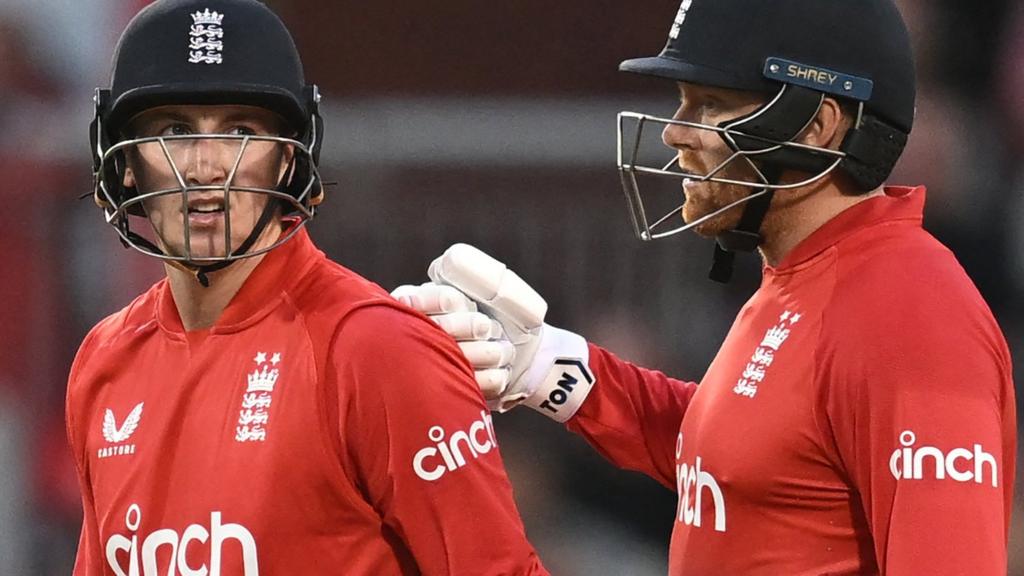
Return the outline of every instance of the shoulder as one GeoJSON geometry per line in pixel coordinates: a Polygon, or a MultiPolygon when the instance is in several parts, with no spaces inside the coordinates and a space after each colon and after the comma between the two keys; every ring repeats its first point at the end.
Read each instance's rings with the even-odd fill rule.
{"type": "Polygon", "coordinates": [[[370,411],[391,411],[436,413],[457,406],[471,407],[474,414],[482,408],[483,402],[472,368],[453,339],[424,316],[395,302],[391,304],[366,305],[354,310],[343,319],[329,349],[326,375],[337,389],[338,397],[370,411]]]}
{"type": "Polygon", "coordinates": [[[486,413],[486,408],[472,368],[453,339],[426,317],[396,302],[392,305],[363,306],[349,314],[341,325],[331,348],[327,374],[329,382],[336,387],[338,398],[347,414],[362,413],[365,417],[358,420],[390,414],[414,429],[413,422],[419,422],[425,426],[449,419],[486,413]]]}
{"type": "Polygon", "coordinates": [[[343,352],[352,362],[372,358],[399,359],[405,362],[418,363],[417,358],[424,356],[434,359],[445,356],[462,364],[462,357],[454,341],[433,322],[423,315],[393,300],[389,302],[368,303],[352,310],[341,322],[334,348],[335,352],[343,352]]]}
{"type": "Polygon", "coordinates": [[[821,359],[834,369],[833,374],[846,374],[849,378],[885,380],[900,389],[909,386],[951,386],[959,388],[987,381],[997,385],[1009,377],[1009,354],[1004,337],[987,304],[951,251],[919,227],[893,226],[877,229],[871,239],[840,248],[836,264],[835,285],[822,317],[821,359]]]}
{"type": "Polygon", "coordinates": [[[101,320],[88,332],[77,353],[72,369],[72,380],[85,362],[97,355],[124,345],[125,341],[133,338],[151,329],[156,329],[156,310],[160,295],[166,287],[166,280],[162,280],[154,285],[123,308],[101,320]]]}
{"type": "Polygon", "coordinates": [[[381,366],[390,362],[395,370],[424,365],[425,361],[441,362],[469,369],[455,342],[427,317],[395,300],[380,286],[339,264],[324,259],[288,295],[303,320],[322,361],[335,364],[342,363],[350,367],[381,366]]]}
{"type": "Polygon", "coordinates": [[[978,321],[995,325],[990,310],[974,284],[951,251],[922,228],[905,226],[892,226],[877,228],[870,239],[839,248],[835,285],[827,313],[835,320],[843,322],[847,330],[865,330],[883,324],[905,333],[910,330],[941,327],[978,321]]]}
{"type": "Polygon", "coordinates": [[[349,335],[366,336],[371,341],[381,345],[385,344],[384,340],[417,332],[443,333],[428,318],[397,301],[379,285],[335,262],[323,259],[297,284],[287,292],[287,298],[313,335],[315,341],[335,340],[341,331],[349,335]]]}
{"type": "Polygon", "coordinates": [[[70,371],[66,393],[66,416],[69,438],[73,446],[81,444],[74,434],[78,421],[94,398],[99,382],[95,375],[110,369],[114,363],[122,365],[130,364],[130,359],[125,357],[125,352],[136,339],[156,329],[156,304],[165,285],[165,280],[156,284],[119,311],[106,317],[95,325],[85,337],[77,352],[70,371]]]}
{"type": "Polygon", "coordinates": [[[293,287],[288,291],[288,297],[298,310],[315,321],[320,318],[337,320],[346,316],[352,311],[362,307],[376,305],[388,305],[395,302],[382,287],[341,265],[323,257],[314,264],[310,271],[293,287]]]}

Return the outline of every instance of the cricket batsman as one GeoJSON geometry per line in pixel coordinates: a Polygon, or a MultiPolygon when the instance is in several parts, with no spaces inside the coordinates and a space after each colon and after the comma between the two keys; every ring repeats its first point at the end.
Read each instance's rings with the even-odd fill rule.
{"type": "Polygon", "coordinates": [[[97,91],[92,136],[96,200],[126,245],[163,261],[166,277],[87,334],[70,371],[66,409],[67,432],[77,467],[84,513],[75,576],[439,575],[547,575],[526,537],[501,460],[491,421],[471,368],[451,338],[423,316],[399,304],[378,286],[324,257],[304,229],[324,198],[317,162],[324,136],[317,87],[306,83],[294,40],[277,16],[256,0],[157,0],[130,22],[117,45],[110,88],[97,91]]]}
{"type": "Polygon", "coordinates": [[[561,423],[618,466],[643,472],[679,494],[668,562],[672,576],[759,575],[997,576],[1005,574],[1016,448],[1016,414],[1010,354],[992,313],[951,252],[921,227],[926,189],[884,185],[914,125],[915,77],[907,29],[892,0],[684,0],[671,25],[668,42],[659,56],[624,61],[621,70],[664,79],[678,94],[679,108],[671,119],[621,113],[619,168],[637,234],[647,241],[691,229],[716,241],[713,278],[727,280],[734,253],[757,250],[764,261],[762,284],[742,309],[699,385],[634,366],[576,334],[545,324],[545,301],[504,264],[467,245],[454,245],[429,268],[430,284],[398,288],[395,296],[427,313],[459,340],[493,409],[504,411],[522,403],[561,423]],[[645,175],[676,179],[682,206],[663,217],[651,216],[641,183],[645,175]],[[639,137],[655,125],[674,158],[670,165],[641,163],[639,137]]]}

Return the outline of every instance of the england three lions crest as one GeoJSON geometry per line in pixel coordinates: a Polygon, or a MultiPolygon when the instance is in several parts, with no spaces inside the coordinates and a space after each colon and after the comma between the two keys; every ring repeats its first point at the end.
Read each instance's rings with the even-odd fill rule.
{"type": "Polygon", "coordinates": [[[282,355],[278,352],[271,353],[268,360],[267,352],[258,352],[254,359],[256,366],[255,370],[247,375],[246,390],[243,396],[236,431],[235,440],[239,442],[264,442],[267,437],[267,426],[269,422],[269,412],[272,402],[274,390],[280,376],[279,365],[282,360],[282,355]]]}
{"type": "Polygon", "coordinates": [[[774,360],[776,355],[789,337],[791,332],[802,317],[800,313],[787,310],[780,315],[779,320],[776,324],[768,328],[760,344],[755,350],[733,389],[734,394],[753,399],[757,394],[759,385],[763,383],[774,360]]]}
{"type": "Polygon", "coordinates": [[[224,15],[208,9],[204,11],[191,14],[193,20],[193,24],[190,29],[189,50],[189,62],[195,64],[223,64],[223,42],[224,32],[222,26],[224,15]]]}

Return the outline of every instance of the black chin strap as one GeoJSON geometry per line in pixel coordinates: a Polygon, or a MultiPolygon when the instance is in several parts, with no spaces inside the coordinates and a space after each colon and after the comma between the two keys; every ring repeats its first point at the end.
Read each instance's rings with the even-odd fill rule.
{"type": "Polygon", "coordinates": [[[739,223],[736,228],[722,232],[716,238],[714,249],[712,266],[709,275],[711,280],[721,283],[727,283],[731,281],[733,275],[735,258],[737,252],[749,253],[755,251],[763,240],[760,230],[771,204],[774,194],[774,189],[762,189],[764,193],[746,203],[739,223]]]}
{"type": "MultiPolygon", "coordinates": [[[[231,253],[232,257],[241,255],[247,252],[257,241],[271,221],[274,214],[278,206],[278,202],[271,198],[267,203],[259,219],[250,234],[236,250],[231,253]]],[[[235,260],[225,260],[209,265],[196,267],[194,270],[198,282],[204,287],[209,287],[210,285],[208,274],[225,268],[235,262],[235,260]]]]}

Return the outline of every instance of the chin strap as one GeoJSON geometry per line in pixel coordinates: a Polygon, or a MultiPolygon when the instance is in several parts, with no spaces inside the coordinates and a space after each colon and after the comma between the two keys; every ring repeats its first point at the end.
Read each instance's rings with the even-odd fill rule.
{"type": "MultiPolygon", "coordinates": [[[[259,219],[250,234],[236,250],[231,253],[231,256],[238,256],[247,252],[257,241],[271,221],[274,214],[278,207],[278,202],[271,198],[267,203],[259,219]]],[[[235,262],[235,260],[226,260],[213,264],[191,268],[200,284],[204,287],[209,287],[210,285],[208,274],[225,268],[235,262]]]]}
{"type": "Polygon", "coordinates": [[[709,275],[711,280],[721,283],[729,283],[733,275],[736,252],[754,252],[763,241],[760,229],[767,214],[774,196],[774,190],[766,189],[763,194],[754,198],[745,204],[744,211],[736,228],[722,232],[716,238],[714,249],[712,266],[709,275]]]}

